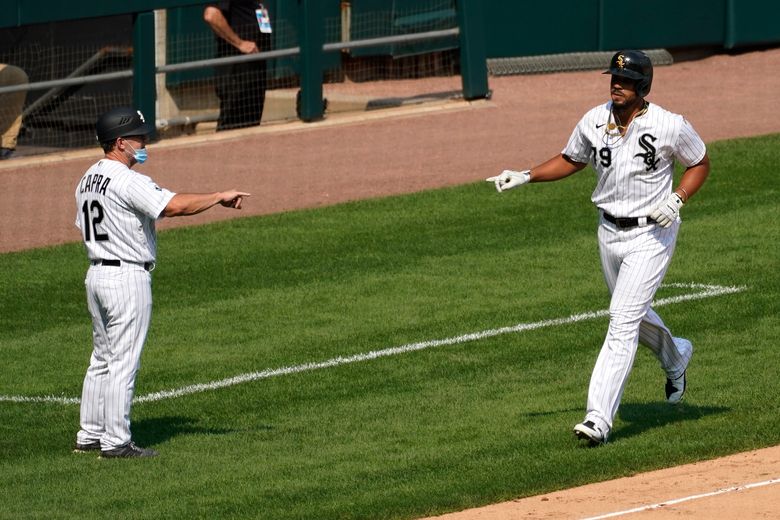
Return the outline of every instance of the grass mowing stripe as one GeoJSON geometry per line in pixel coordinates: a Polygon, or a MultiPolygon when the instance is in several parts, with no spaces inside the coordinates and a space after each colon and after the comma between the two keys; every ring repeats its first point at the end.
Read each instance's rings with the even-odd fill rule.
{"type": "MultiPolygon", "coordinates": [[[[443,339],[423,341],[345,357],[340,356],[321,362],[314,362],[244,374],[208,383],[196,384],[176,389],[157,392],[135,398],[134,403],[153,402],[223,388],[283,375],[287,375],[359,362],[436,347],[466,343],[509,333],[514,333],[554,326],[559,326],[607,316],[610,311],[603,309],[597,311],[581,313],[562,318],[557,318],[481,331],[443,339]]],[[[727,287],[715,285],[688,283],[670,283],[661,286],[665,287],[702,290],[697,292],[660,299],[654,302],[655,307],[746,291],[746,287],[727,287]]],[[[79,404],[79,398],[73,398],[49,396],[36,397],[14,396],[0,396],[0,402],[26,402],[72,404],[79,404]]]]}

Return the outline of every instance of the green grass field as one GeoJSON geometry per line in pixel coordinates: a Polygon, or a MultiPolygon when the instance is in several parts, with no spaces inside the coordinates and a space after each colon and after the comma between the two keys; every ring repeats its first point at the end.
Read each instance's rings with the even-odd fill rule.
{"type": "MultiPolygon", "coordinates": [[[[606,330],[605,317],[307,370],[293,370],[233,386],[137,403],[133,409],[134,440],[162,452],[153,460],[107,460],[70,453],[79,422],[77,403],[8,401],[9,396],[77,398],[91,349],[91,329],[84,296],[85,255],[80,244],[0,255],[0,518],[412,518],[471,507],[780,443],[777,414],[778,376],[780,370],[778,176],[780,135],[711,144],[713,171],[706,186],[682,211],[685,220],[666,282],[746,287],[742,292],[667,305],[657,309],[675,333],[692,339],[696,349],[689,371],[689,391],[679,407],[664,404],[664,375],[647,349],[640,349],[609,444],[593,450],[579,446],[570,428],[582,419],[590,374],[606,330]]],[[[487,183],[163,232],[154,279],[155,311],[136,389],[137,397],[245,374],[321,362],[404,345],[606,309],[609,299],[600,271],[595,233],[597,218],[589,199],[595,178],[588,170],[562,182],[528,186],[500,196],[487,183]]],[[[668,286],[659,290],[659,299],[692,291],[668,286]]]]}

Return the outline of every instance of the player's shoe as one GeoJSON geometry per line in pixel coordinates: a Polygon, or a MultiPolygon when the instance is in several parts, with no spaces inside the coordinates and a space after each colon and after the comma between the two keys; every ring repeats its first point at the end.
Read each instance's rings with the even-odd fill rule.
{"type": "Polygon", "coordinates": [[[593,421],[588,420],[574,426],[573,432],[578,439],[585,440],[592,446],[596,446],[604,444],[607,442],[608,432],[605,432],[595,425],[593,421]]]}
{"type": "Polygon", "coordinates": [[[154,450],[140,447],[131,441],[123,446],[114,449],[101,451],[101,458],[125,458],[148,457],[154,457],[158,455],[158,452],[154,450]]]}
{"type": "MultiPolygon", "coordinates": [[[[681,401],[686,390],[687,382],[687,370],[676,378],[667,378],[665,386],[665,391],[667,402],[671,404],[677,404],[681,401]]],[[[686,368],[690,361],[693,351],[692,343],[688,340],[683,338],[674,338],[674,342],[681,356],[685,361],[686,368]]]]}
{"type": "Polygon", "coordinates": [[[76,442],[73,451],[75,453],[85,453],[89,452],[100,451],[101,447],[99,441],[92,441],[94,442],[84,443],[84,444],[76,442]]]}
{"type": "Polygon", "coordinates": [[[686,372],[683,372],[683,374],[677,378],[673,379],[667,378],[665,388],[667,402],[671,404],[678,404],[683,398],[686,388],[686,372]]]}

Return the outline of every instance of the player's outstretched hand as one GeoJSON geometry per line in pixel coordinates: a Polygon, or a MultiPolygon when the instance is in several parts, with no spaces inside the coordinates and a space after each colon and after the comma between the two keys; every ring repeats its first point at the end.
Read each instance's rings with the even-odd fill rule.
{"type": "Polygon", "coordinates": [[[234,190],[223,192],[220,193],[220,204],[225,207],[228,207],[236,209],[241,209],[242,202],[244,197],[249,197],[251,194],[234,190]]]}
{"type": "Polygon", "coordinates": [[[500,175],[492,177],[486,179],[487,182],[493,182],[497,191],[501,192],[509,190],[527,183],[530,181],[530,170],[519,171],[508,170],[504,170],[500,175]]]}
{"type": "Polygon", "coordinates": [[[680,209],[684,204],[681,197],[677,193],[674,192],[664,201],[660,204],[651,212],[650,217],[663,227],[666,228],[670,227],[674,221],[678,218],[680,209]]]}

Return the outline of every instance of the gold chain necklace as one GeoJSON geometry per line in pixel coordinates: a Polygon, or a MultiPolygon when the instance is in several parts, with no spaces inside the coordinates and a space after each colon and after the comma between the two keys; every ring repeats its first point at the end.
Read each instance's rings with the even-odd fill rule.
{"type": "Polygon", "coordinates": [[[635,119],[641,116],[647,112],[649,104],[646,100],[642,109],[631,119],[627,125],[622,125],[617,115],[612,109],[609,115],[614,118],[615,122],[608,122],[605,132],[611,136],[621,136],[625,134],[625,132],[633,119],[635,119]],[[614,133],[615,129],[619,132],[614,133]]]}

